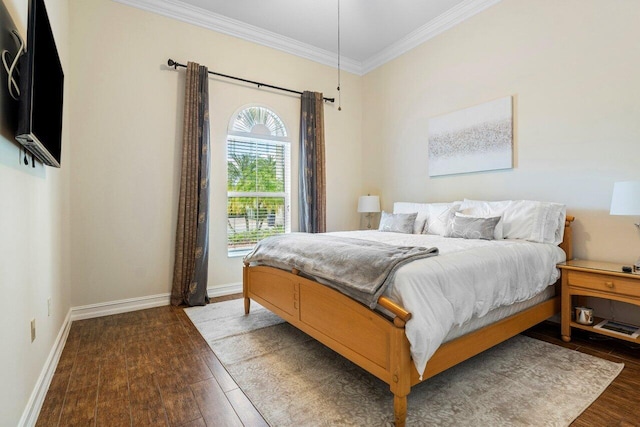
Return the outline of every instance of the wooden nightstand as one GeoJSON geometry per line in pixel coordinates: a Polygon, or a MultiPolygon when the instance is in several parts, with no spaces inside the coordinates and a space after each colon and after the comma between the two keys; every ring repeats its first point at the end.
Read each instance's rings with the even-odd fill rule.
{"type": "MultiPolygon", "coordinates": [[[[588,296],[624,302],[640,306],[640,273],[622,273],[622,265],[613,263],[583,260],[572,260],[557,265],[562,271],[561,335],[564,341],[568,343],[571,339],[571,328],[577,328],[633,342],[640,343],[640,338],[633,338],[601,329],[596,329],[592,326],[580,324],[572,320],[571,316],[574,306],[572,296],[588,296]]],[[[594,325],[604,319],[595,317],[594,325]]]]}

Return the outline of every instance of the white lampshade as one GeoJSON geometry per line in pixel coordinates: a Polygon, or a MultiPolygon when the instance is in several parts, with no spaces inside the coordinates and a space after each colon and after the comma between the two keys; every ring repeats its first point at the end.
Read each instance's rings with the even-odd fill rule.
{"type": "Polygon", "coordinates": [[[640,215],[640,181],[626,181],[624,182],[616,182],[614,186],[610,210],[610,215],[640,215]]]}
{"type": "Polygon", "coordinates": [[[380,203],[379,196],[374,196],[368,195],[359,197],[358,204],[358,212],[363,213],[369,213],[380,212],[380,203]]]}

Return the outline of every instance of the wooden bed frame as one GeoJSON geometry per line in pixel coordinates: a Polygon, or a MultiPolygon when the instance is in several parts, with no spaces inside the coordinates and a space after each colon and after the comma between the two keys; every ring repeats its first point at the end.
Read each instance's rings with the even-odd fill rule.
{"type": "MultiPolygon", "coordinates": [[[[395,426],[401,427],[405,425],[407,409],[407,396],[412,386],[421,382],[419,375],[411,359],[409,343],[406,337],[404,327],[412,314],[384,296],[380,297],[378,303],[395,315],[389,318],[322,284],[300,276],[296,270],[289,272],[267,266],[250,266],[246,263],[243,270],[243,292],[245,313],[249,314],[252,299],[306,333],[388,384],[394,396],[395,426]]],[[[556,297],[538,304],[521,312],[441,345],[428,362],[422,381],[490,348],[547,319],[560,311],[560,286],[556,286],[556,297]]],[[[572,258],[572,232],[570,225],[574,217],[566,216],[564,240],[560,245],[567,255],[567,260],[572,258]]]]}

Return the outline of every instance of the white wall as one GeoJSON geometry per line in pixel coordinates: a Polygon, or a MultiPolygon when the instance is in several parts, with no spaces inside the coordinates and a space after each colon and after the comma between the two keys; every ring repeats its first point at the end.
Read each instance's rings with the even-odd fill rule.
{"type": "MultiPolygon", "coordinates": [[[[65,104],[63,130],[62,169],[55,169],[36,164],[36,168],[23,165],[19,146],[11,139],[0,137],[0,291],[2,295],[0,306],[3,320],[0,324],[0,368],[0,426],[17,426],[70,307],[70,286],[68,257],[69,211],[68,183],[71,164],[69,137],[70,118],[69,109],[65,104]],[[36,318],[36,340],[30,341],[30,320],[36,318]],[[50,317],[47,308],[48,297],[52,303],[50,317]]],[[[58,49],[67,78],[69,77],[68,20],[68,2],[59,0],[46,2],[58,49]]],[[[20,33],[25,37],[28,0],[3,0],[20,33]]],[[[65,89],[65,98],[69,99],[68,85],[65,89]]],[[[6,82],[2,81],[2,89],[6,91],[6,82]]]]}
{"type": "MultiPolygon", "coordinates": [[[[363,133],[364,181],[372,192],[380,192],[385,209],[391,209],[393,201],[449,201],[466,198],[495,200],[517,198],[554,201],[566,204],[569,213],[577,216],[574,225],[574,251],[576,257],[631,264],[640,254],[640,234],[633,225],[639,218],[610,216],[609,207],[614,181],[640,179],[640,78],[640,2],[629,0],[610,2],[598,0],[538,0],[534,2],[505,0],[363,77],[363,133]],[[516,99],[515,165],[511,170],[429,178],[428,173],[428,118],[513,94],[516,99]]],[[[632,315],[640,322],[637,308],[632,315]]]]}
{"type": "Polygon", "coordinates": [[[575,217],[575,253],[577,257],[616,261],[629,263],[640,255],[640,235],[633,226],[634,218],[609,216],[608,211],[614,181],[640,179],[638,160],[640,152],[640,45],[640,3],[632,0],[619,0],[614,3],[597,0],[536,1],[534,8],[530,2],[506,0],[363,77],[363,101],[364,181],[375,191],[380,191],[386,209],[391,209],[393,201],[448,201],[465,198],[492,199],[524,198],[564,202],[575,217]],[[427,157],[428,118],[508,95],[516,96],[516,121],[515,167],[511,170],[429,178],[427,157]]]}
{"type": "MultiPolygon", "coordinates": [[[[184,86],[184,69],[177,72],[165,66],[168,57],[183,63],[194,61],[207,66],[214,71],[301,90],[315,90],[334,97],[337,78],[336,70],[307,60],[107,0],[74,1],[71,11],[71,24],[74,79],[71,103],[74,115],[82,118],[73,124],[74,166],[72,170],[72,212],[73,306],[167,293],[171,287],[179,178],[184,86]]],[[[209,81],[212,158],[209,287],[241,282],[242,264],[240,258],[228,258],[226,248],[226,130],[233,113],[245,104],[258,103],[272,108],[285,122],[294,142],[292,153],[293,163],[297,166],[297,146],[299,127],[299,97],[239,84],[212,77],[209,81]]],[[[340,113],[333,104],[325,104],[328,229],[333,230],[355,228],[359,219],[355,209],[361,186],[361,82],[359,77],[343,73],[343,107],[340,113]]],[[[294,173],[292,197],[297,200],[296,177],[294,173]]],[[[292,217],[295,228],[297,224],[295,208],[292,217]]]]}

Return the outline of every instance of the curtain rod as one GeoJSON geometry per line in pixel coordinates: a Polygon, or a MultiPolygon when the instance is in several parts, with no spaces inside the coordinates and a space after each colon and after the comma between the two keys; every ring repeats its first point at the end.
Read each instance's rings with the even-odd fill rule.
{"type": "MultiPolygon", "coordinates": [[[[256,85],[259,88],[263,86],[274,89],[302,95],[303,93],[299,91],[294,90],[271,85],[259,82],[228,75],[215,72],[209,70],[208,73],[214,75],[222,77],[256,85]]],[[[187,66],[183,64],[176,62],[172,59],[168,59],[167,63],[169,67],[174,67],[177,71],[177,67],[181,67],[186,68],[187,66]]],[[[330,98],[324,97],[324,102],[335,102],[335,98],[330,98]]]]}

